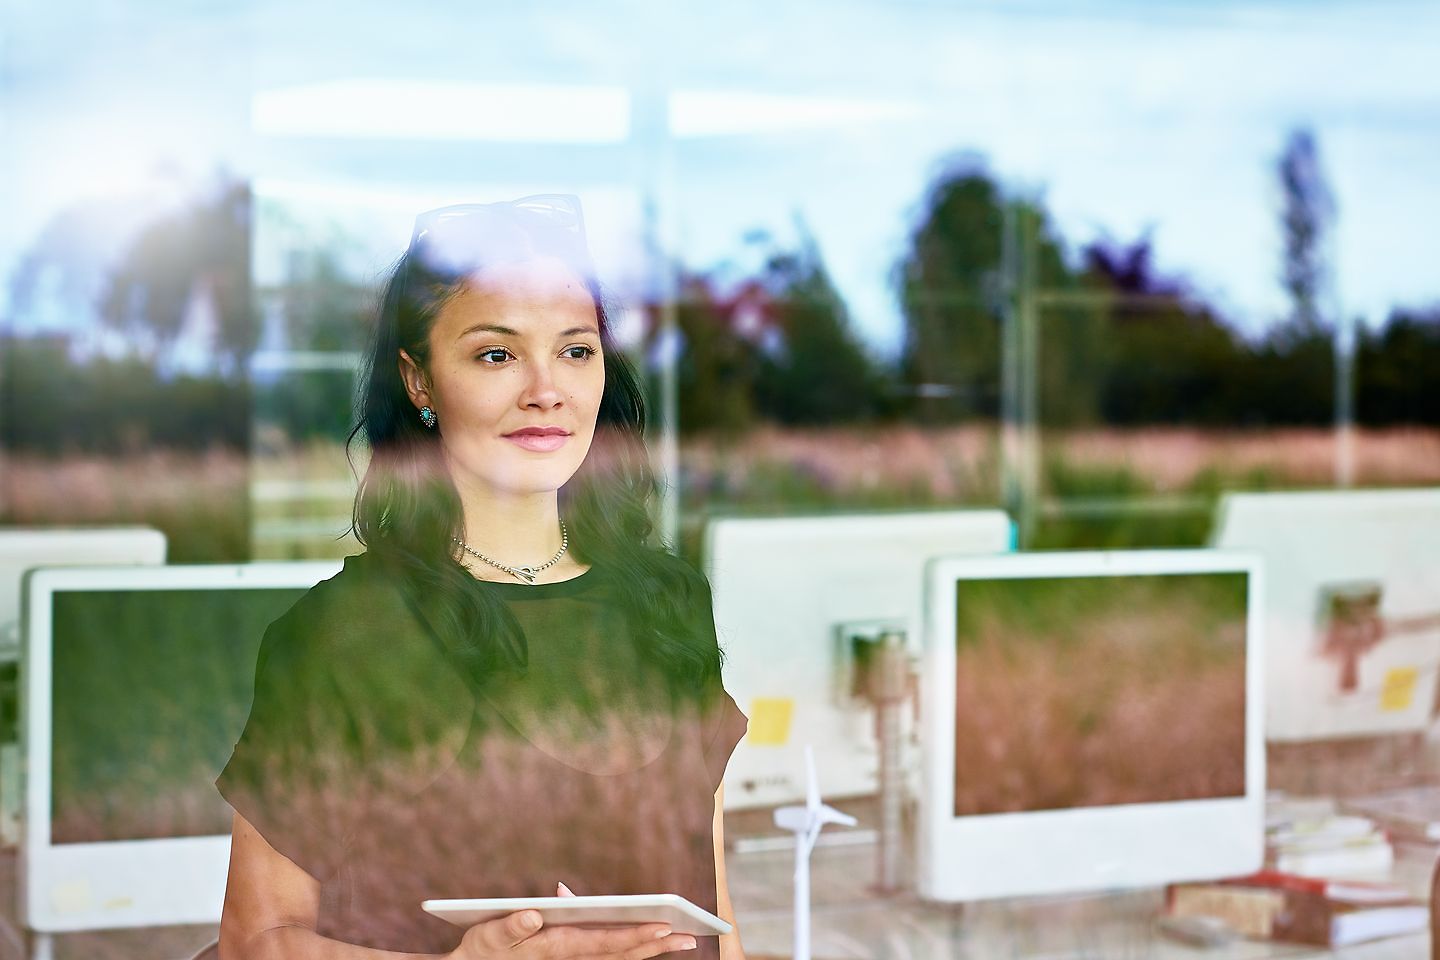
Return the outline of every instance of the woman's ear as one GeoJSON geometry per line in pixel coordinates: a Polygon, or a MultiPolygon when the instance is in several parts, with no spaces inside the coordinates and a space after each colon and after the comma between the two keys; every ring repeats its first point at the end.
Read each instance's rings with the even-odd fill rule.
{"type": "Polygon", "coordinates": [[[417,409],[426,406],[434,407],[428,388],[428,379],[419,365],[404,348],[400,348],[398,362],[399,372],[411,402],[417,409]]]}

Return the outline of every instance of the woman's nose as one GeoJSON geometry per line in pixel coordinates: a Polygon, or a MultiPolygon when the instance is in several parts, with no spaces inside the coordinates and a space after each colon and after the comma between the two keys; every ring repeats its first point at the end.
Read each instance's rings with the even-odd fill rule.
{"type": "Polygon", "coordinates": [[[526,396],[527,402],[536,402],[553,404],[561,395],[556,373],[548,364],[532,364],[530,376],[526,390],[526,396]]]}

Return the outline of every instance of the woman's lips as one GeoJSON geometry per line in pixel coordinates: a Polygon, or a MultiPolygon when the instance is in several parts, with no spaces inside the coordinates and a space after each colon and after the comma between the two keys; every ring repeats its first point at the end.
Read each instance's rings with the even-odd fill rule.
{"type": "Polygon", "coordinates": [[[505,438],[528,450],[536,452],[550,452],[559,448],[569,439],[569,435],[557,435],[517,434],[504,436],[505,438]]]}

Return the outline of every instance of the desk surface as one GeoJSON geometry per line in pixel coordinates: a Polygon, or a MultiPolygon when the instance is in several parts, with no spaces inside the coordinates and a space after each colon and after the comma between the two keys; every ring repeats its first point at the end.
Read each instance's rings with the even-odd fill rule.
{"type": "MultiPolygon", "coordinates": [[[[1429,932],[1359,944],[1335,951],[1279,942],[1239,940],[1220,948],[1197,948],[1170,939],[1154,930],[1153,921],[1163,908],[1164,890],[1154,889],[1058,898],[1030,898],[962,905],[936,904],[919,900],[909,891],[887,898],[873,892],[876,852],[872,844],[817,847],[812,856],[812,952],[816,960],[1110,960],[1235,960],[1336,958],[1340,960],[1429,960],[1429,932]]],[[[790,957],[793,921],[792,902],[793,852],[768,850],[727,854],[727,873],[736,917],[748,960],[790,957]]],[[[1427,895],[1433,852],[1401,849],[1392,879],[1421,897],[1427,895]]]]}

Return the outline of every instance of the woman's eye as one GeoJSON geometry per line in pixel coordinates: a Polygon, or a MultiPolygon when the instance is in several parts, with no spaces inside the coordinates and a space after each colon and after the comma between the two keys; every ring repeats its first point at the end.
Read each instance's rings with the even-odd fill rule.
{"type": "MultiPolygon", "coordinates": [[[[570,354],[572,359],[585,360],[595,355],[598,351],[586,345],[578,345],[566,349],[565,353],[570,354]],[[583,351],[582,356],[574,356],[575,350],[583,351]]],[[[511,356],[508,350],[501,348],[493,348],[481,352],[476,355],[476,359],[488,365],[498,365],[504,361],[492,361],[485,359],[498,354],[503,357],[511,356]]]]}

